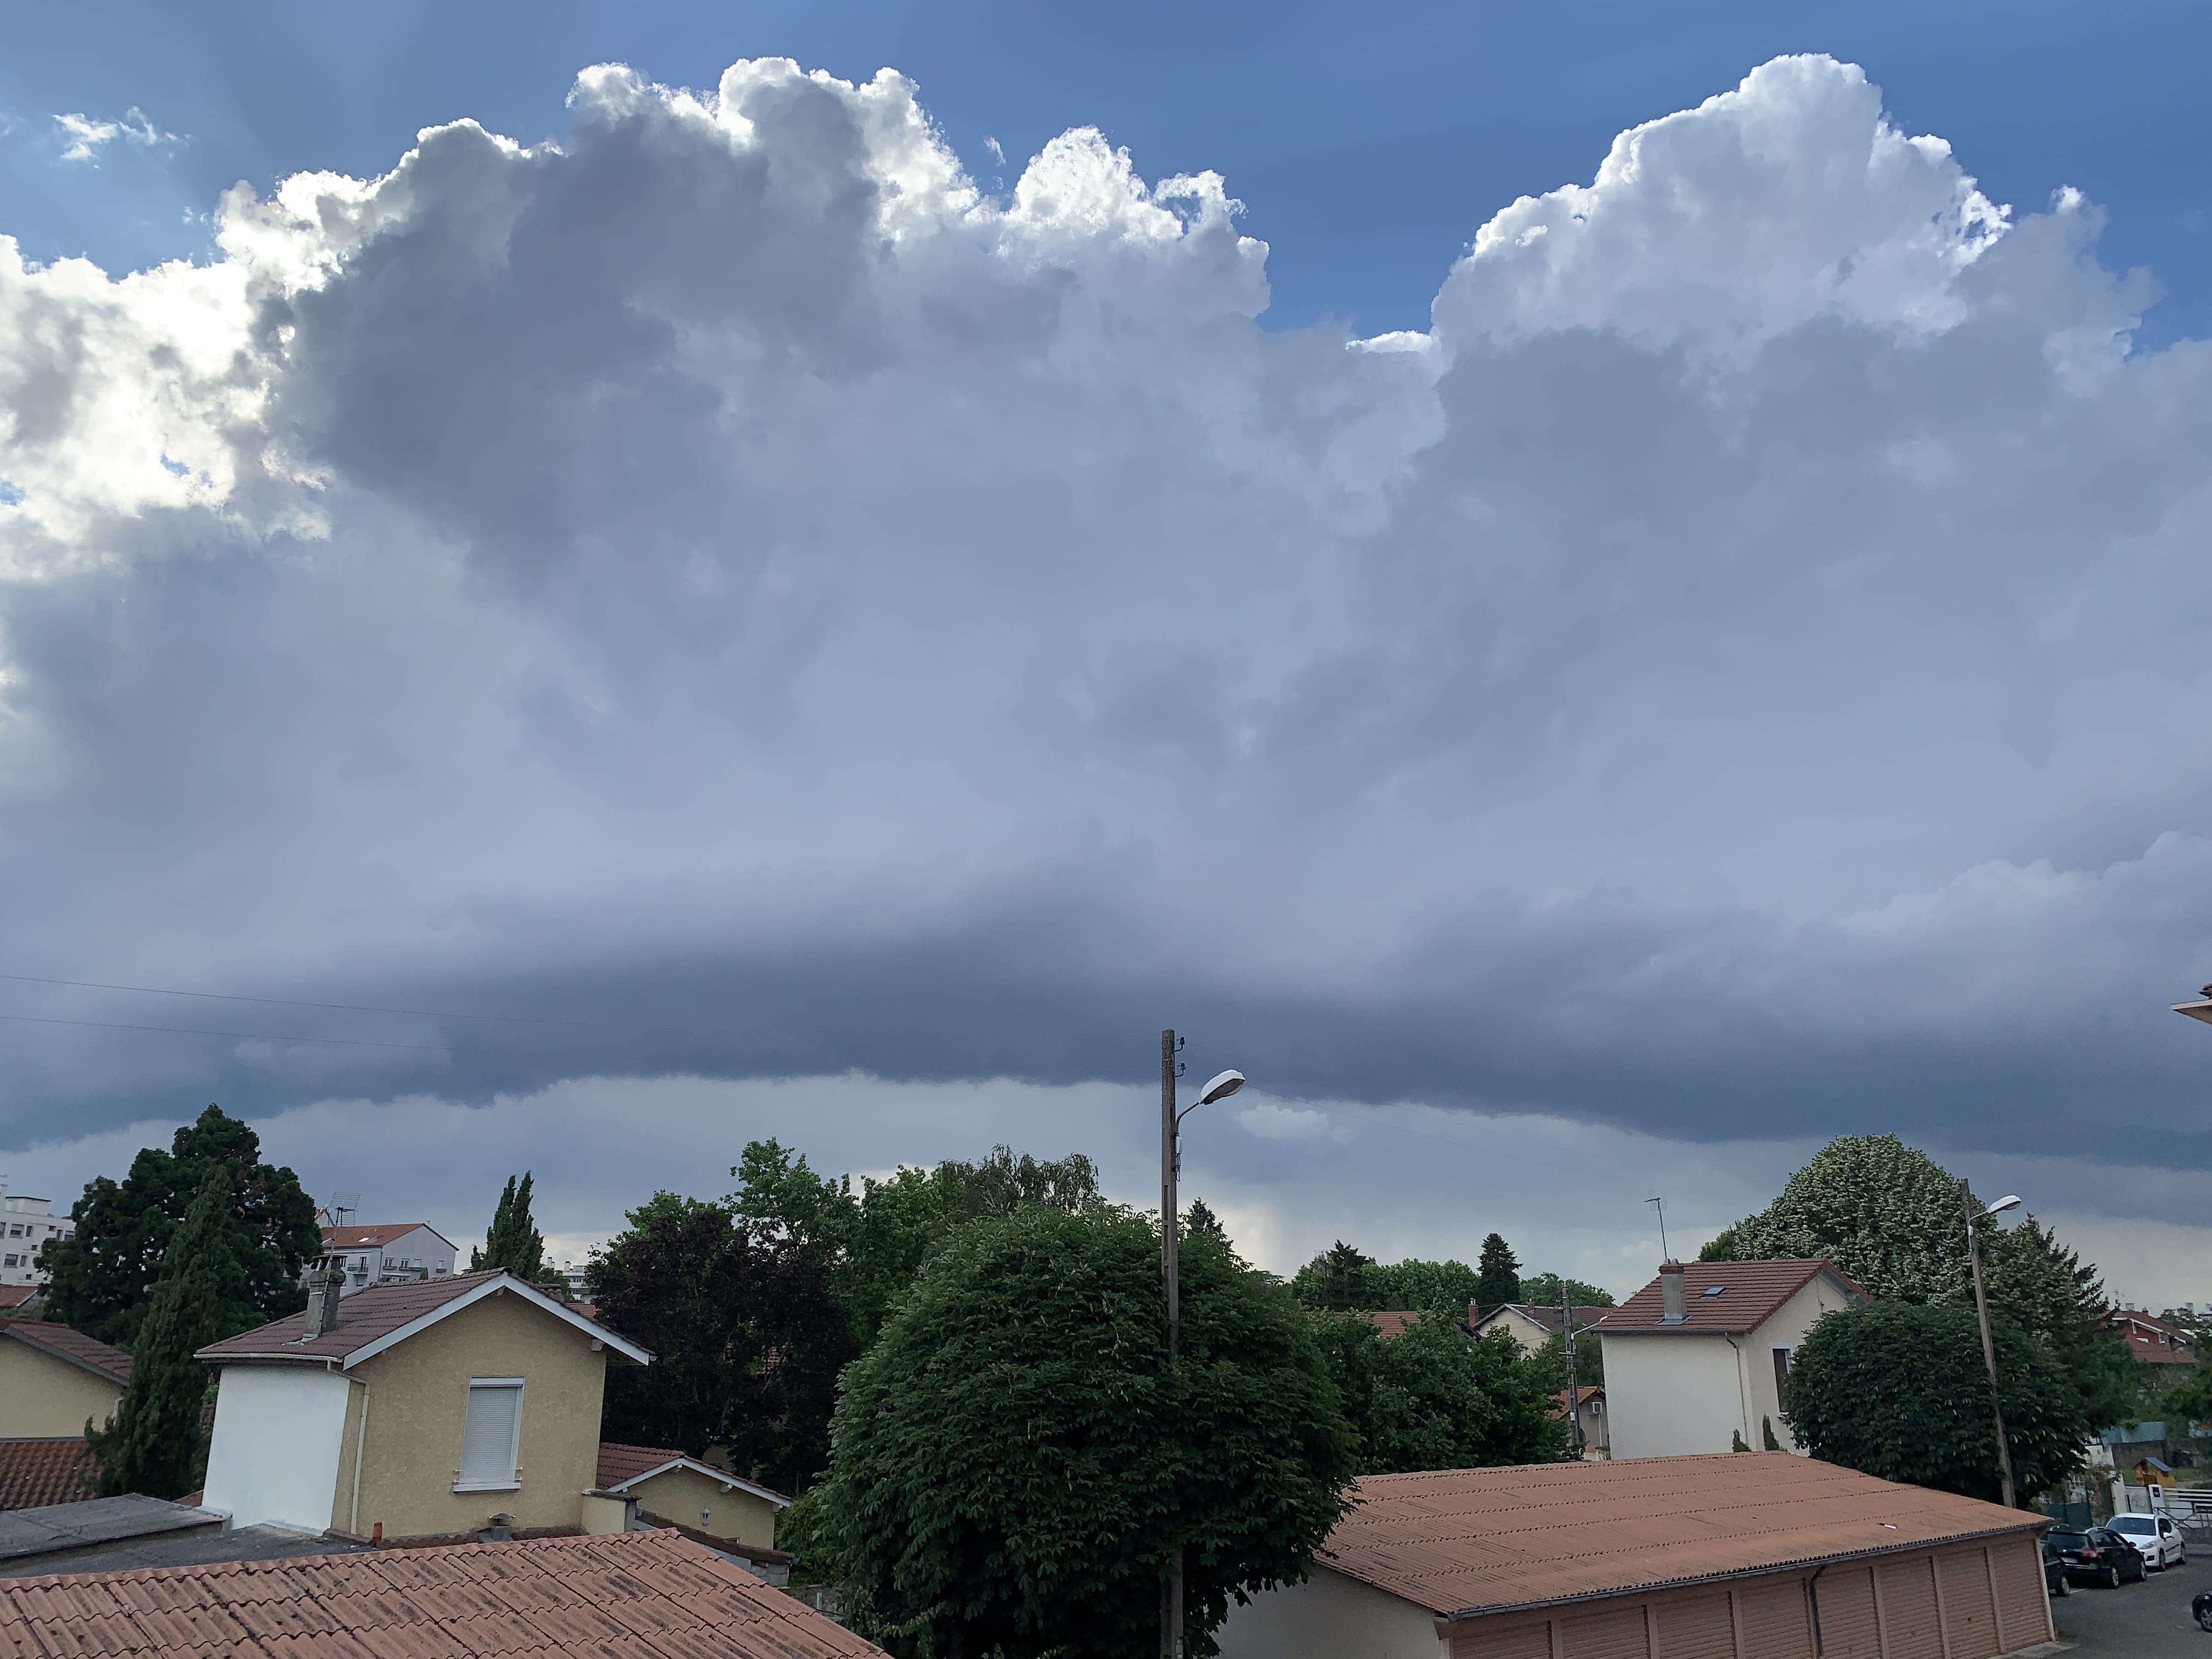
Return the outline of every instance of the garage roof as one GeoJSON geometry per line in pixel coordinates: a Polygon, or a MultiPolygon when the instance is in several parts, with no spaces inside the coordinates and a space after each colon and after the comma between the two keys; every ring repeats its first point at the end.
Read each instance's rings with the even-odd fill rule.
{"type": "Polygon", "coordinates": [[[1511,1467],[1372,1476],[1356,1483],[1358,1505],[1333,1531],[1318,1556],[1326,1565],[1446,1617],[1547,1605],[1883,1553],[1936,1543],[2040,1528],[2047,1517],[1948,1493],[1892,1482],[1791,1454],[1759,1452],[1511,1467]]]}

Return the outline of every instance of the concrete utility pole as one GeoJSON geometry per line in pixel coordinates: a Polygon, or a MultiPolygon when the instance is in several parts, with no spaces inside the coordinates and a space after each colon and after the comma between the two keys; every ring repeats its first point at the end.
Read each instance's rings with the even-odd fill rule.
{"type": "Polygon", "coordinates": [[[1571,1448],[1578,1459],[1583,1451],[1584,1439],[1579,1415],[1579,1387],[1571,1285],[1563,1275],[1561,1285],[1565,1357],[1569,1375],[1568,1406],[1571,1427],[1571,1448]]]}
{"type": "Polygon", "coordinates": [[[1989,1210],[1978,1212],[1966,1180],[1960,1178],[1960,1184],[1981,1342],[1991,1390],[1991,1406],[2000,1474],[2002,1501],[2007,1508],[2015,1507],[2015,1491],[2008,1437],[1998,1395],[1998,1376],[1986,1295],[1978,1222],[2020,1203],[2017,1197],[2008,1198],[1989,1210]]]}

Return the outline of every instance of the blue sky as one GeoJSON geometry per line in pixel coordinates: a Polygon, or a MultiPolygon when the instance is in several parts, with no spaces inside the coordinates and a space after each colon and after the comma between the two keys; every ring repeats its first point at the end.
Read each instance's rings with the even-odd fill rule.
{"type": "Polygon", "coordinates": [[[564,98],[577,68],[614,59],[669,83],[707,87],[733,58],[778,54],[854,79],[889,64],[913,76],[950,143],[986,187],[1070,125],[1097,124],[1151,176],[1212,167],[1248,207],[1247,229],[1270,243],[1274,326],[1338,316],[1364,333],[1424,325],[1437,276],[1484,218],[1515,198],[1585,178],[1613,132],[1697,102],[1778,53],[1821,51],[1866,66],[1901,127],[1946,136],[1993,198],[2033,210],[2068,184],[2108,210],[2107,263],[2151,267],[2169,294],[2146,324],[2146,341],[2204,333],[2212,313],[2212,179],[2197,161],[2212,139],[2212,105],[2203,95],[2212,14],[2191,3],[1710,4],[1670,9],[1610,0],[1562,9],[1490,3],[1077,7],[986,4],[422,3],[88,4],[14,8],[0,70],[0,108],[20,124],[0,148],[0,195],[27,254],[84,253],[113,267],[205,252],[205,228],[182,222],[240,178],[260,188],[303,168],[373,173],[420,127],[467,114],[525,142],[565,131],[564,98]],[[191,142],[166,155],[114,154],[98,172],[54,168],[50,117],[68,111],[113,120],[131,106],[191,142]]]}
{"type": "Polygon", "coordinates": [[[1545,1262],[1631,1289],[1649,1266],[1648,1180],[1692,1239],[1736,1219],[1827,1134],[1896,1129],[2067,1227],[2146,1298],[2212,1296],[2212,1231],[2200,1224],[2212,1035],[2166,1012],[2212,969],[2212,359],[2201,14],[2182,8],[1020,9],[82,6],[15,14],[1,78],[0,535],[0,1174],[63,1191],[212,1098],[256,1117],[308,1176],[468,1228],[538,1121],[562,1127],[533,1162],[560,1236],[588,1242],[654,1184],[706,1190],[748,1134],[774,1133],[849,1170],[1019,1146],[1091,1151],[1141,1200],[1148,1060],[1163,1024],[1254,1083],[1191,1166],[1271,1266],[1347,1237],[1386,1251],[1466,1255],[1496,1224],[1545,1262]],[[1587,1200],[1572,1218],[1544,1196],[1564,1158],[1587,1200]],[[366,1007],[192,1002],[183,990],[366,1007]]]}

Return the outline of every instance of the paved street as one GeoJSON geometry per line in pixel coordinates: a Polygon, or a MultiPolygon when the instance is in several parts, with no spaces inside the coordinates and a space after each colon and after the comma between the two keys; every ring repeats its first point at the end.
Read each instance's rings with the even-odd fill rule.
{"type": "Polygon", "coordinates": [[[2051,1602],[2055,1624],[2061,1640],[2079,1644],[2074,1651],[2086,1659],[2212,1659],[2212,1634],[2198,1630],[2190,1617],[2189,1602],[2197,1591],[2212,1587],[2212,1551],[2199,1556],[2194,1545],[2189,1562],[2114,1590],[2075,1587],[2069,1596],[2051,1602]]]}

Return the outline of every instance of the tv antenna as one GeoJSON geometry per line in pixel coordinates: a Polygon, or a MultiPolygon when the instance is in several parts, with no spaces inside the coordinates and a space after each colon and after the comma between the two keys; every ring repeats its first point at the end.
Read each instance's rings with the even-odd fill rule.
{"type": "Polygon", "coordinates": [[[1662,1237],[1662,1260],[1673,1261],[1670,1249],[1668,1244],[1664,1224],[1664,1199],[1660,1196],[1654,1196],[1644,1200],[1655,1208],[1662,1237]]]}
{"type": "Polygon", "coordinates": [[[330,1206],[333,1226],[351,1225],[359,1211],[362,1194],[357,1192],[335,1192],[331,1194],[330,1206]]]}

